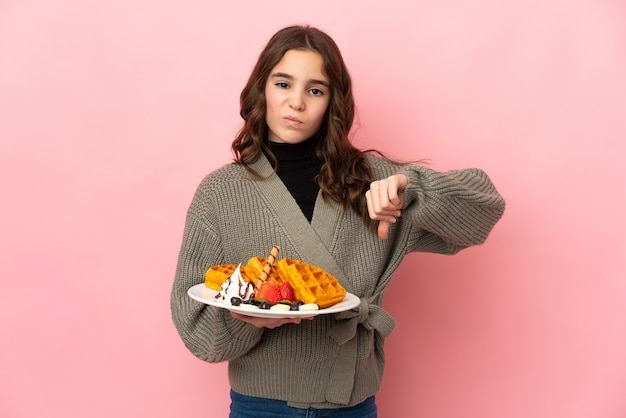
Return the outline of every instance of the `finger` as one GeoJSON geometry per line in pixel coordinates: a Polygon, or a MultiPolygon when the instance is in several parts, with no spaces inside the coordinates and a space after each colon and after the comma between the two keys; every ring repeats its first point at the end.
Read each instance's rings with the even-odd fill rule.
{"type": "Polygon", "coordinates": [[[386,240],[388,236],[389,226],[390,228],[390,223],[387,221],[380,221],[378,227],[378,235],[381,240],[386,240]]]}
{"type": "Polygon", "coordinates": [[[389,177],[381,181],[384,186],[384,190],[385,194],[384,198],[388,203],[387,209],[392,206],[395,209],[401,209],[403,205],[404,197],[404,192],[407,186],[408,180],[406,176],[402,174],[396,174],[389,177]]]}
{"type": "Polygon", "coordinates": [[[381,214],[382,216],[389,215],[388,211],[390,207],[387,191],[386,180],[378,180],[380,181],[375,181],[370,184],[370,188],[366,193],[366,201],[369,214],[372,219],[380,219],[381,214]]]}
{"type": "Polygon", "coordinates": [[[388,187],[388,183],[386,179],[377,182],[378,184],[377,192],[378,192],[377,196],[378,200],[379,212],[389,208],[389,200],[388,187]]]}
{"type": "Polygon", "coordinates": [[[399,193],[398,183],[396,177],[391,177],[380,181],[379,195],[378,196],[380,209],[380,213],[392,214],[402,208],[402,199],[399,193]]]}
{"type": "Polygon", "coordinates": [[[365,194],[368,213],[369,217],[374,220],[386,220],[389,222],[395,222],[395,218],[399,217],[401,215],[401,211],[399,208],[385,209],[381,208],[377,198],[378,194],[374,191],[370,189],[365,194]]]}
{"type": "Polygon", "coordinates": [[[396,208],[402,203],[399,194],[399,186],[397,177],[393,176],[388,178],[387,197],[390,203],[396,208]]]}
{"type": "Polygon", "coordinates": [[[371,189],[366,192],[365,196],[366,198],[366,202],[368,213],[371,219],[375,219],[376,217],[375,202],[374,204],[373,193],[371,189]]]}

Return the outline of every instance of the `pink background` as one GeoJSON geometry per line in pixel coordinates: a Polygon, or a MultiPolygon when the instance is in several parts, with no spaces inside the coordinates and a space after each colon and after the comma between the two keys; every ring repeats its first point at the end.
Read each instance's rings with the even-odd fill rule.
{"type": "Polygon", "coordinates": [[[620,418],[626,416],[626,177],[623,165],[626,154],[626,7],[623,1],[597,0],[503,2],[495,0],[282,2],[278,1],[167,1],[1,0],[0,5],[0,179],[1,192],[0,417],[223,417],[228,413],[226,366],[205,364],[187,352],[170,322],[169,295],[186,210],[196,185],[205,174],[230,160],[229,144],[239,126],[238,95],[261,48],[273,32],[287,24],[308,22],[327,31],[338,43],[352,72],[359,109],[356,143],[407,159],[428,158],[436,170],[474,166],[486,169],[508,202],[507,212],[485,245],[451,257],[417,254],[408,257],[390,288],[385,305],[399,323],[387,344],[388,366],[379,400],[381,417],[476,418],[620,418]]]}

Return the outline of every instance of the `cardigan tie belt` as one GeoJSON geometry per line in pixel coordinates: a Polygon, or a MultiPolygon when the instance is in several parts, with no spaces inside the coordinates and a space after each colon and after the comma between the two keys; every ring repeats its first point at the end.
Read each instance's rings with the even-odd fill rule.
{"type": "Polygon", "coordinates": [[[339,344],[339,352],[331,371],[330,378],[333,390],[328,390],[326,394],[326,401],[345,405],[349,403],[355,380],[357,357],[357,329],[359,324],[369,330],[374,330],[380,333],[385,339],[392,332],[396,324],[394,319],[375,302],[379,295],[368,298],[361,298],[360,306],[356,309],[335,314],[337,322],[329,331],[329,335],[339,344]]]}

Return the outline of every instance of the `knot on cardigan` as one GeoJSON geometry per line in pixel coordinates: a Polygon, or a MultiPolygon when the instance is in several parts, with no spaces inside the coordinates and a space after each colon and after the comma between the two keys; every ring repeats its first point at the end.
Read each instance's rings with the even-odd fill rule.
{"type": "Polygon", "coordinates": [[[370,305],[363,299],[361,299],[361,302],[359,307],[358,310],[357,322],[360,324],[366,324],[369,317],[370,311],[369,307],[370,305]]]}
{"type": "Polygon", "coordinates": [[[374,296],[370,298],[362,298],[359,307],[355,309],[334,314],[337,321],[329,331],[329,335],[338,343],[339,348],[330,377],[331,381],[337,383],[326,394],[327,401],[345,405],[349,403],[355,380],[357,357],[357,330],[359,324],[370,330],[375,330],[386,337],[392,332],[395,326],[395,321],[390,315],[374,302],[378,296],[374,296]]]}
{"type": "Polygon", "coordinates": [[[330,336],[340,345],[344,344],[348,341],[356,336],[357,328],[359,324],[363,326],[367,329],[373,329],[379,332],[385,337],[389,335],[395,327],[395,320],[385,311],[379,306],[372,301],[376,298],[375,296],[370,298],[361,298],[359,307],[352,310],[341,312],[334,315],[338,321],[329,331],[330,336]]]}

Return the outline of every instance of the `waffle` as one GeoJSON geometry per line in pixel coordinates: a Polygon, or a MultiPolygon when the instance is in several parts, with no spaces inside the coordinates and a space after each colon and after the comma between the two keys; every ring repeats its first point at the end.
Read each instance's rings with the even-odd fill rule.
{"type": "MultiPolygon", "coordinates": [[[[252,282],[255,287],[258,286],[258,282],[262,272],[267,262],[267,258],[259,257],[253,257],[248,260],[246,265],[242,267],[244,278],[250,282],[252,282]]],[[[273,264],[270,270],[266,280],[275,281],[280,285],[284,284],[285,279],[279,275],[276,269],[276,264],[273,264]]]]}
{"type": "MultiPolygon", "coordinates": [[[[346,291],[334,276],[317,267],[302,261],[285,258],[273,264],[270,269],[267,280],[274,281],[281,285],[285,282],[289,282],[293,289],[296,300],[306,303],[315,303],[322,309],[332,306],[345,298],[346,291]]],[[[223,264],[210,267],[205,274],[205,284],[209,288],[219,291],[223,282],[227,280],[234,272],[238,265],[232,264],[223,264]]],[[[243,279],[257,286],[262,271],[268,259],[261,257],[251,257],[246,265],[241,267],[241,272],[243,279]]]]}
{"type": "Polygon", "coordinates": [[[205,274],[205,283],[206,287],[210,288],[217,291],[221,291],[221,284],[229,278],[235,271],[237,266],[234,264],[223,264],[213,266],[208,269],[205,274]]]}
{"type": "MultiPolygon", "coordinates": [[[[205,286],[220,292],[222,283],[229,279],[236,269],[237,265],[235,264],[224,264],[212,266],[205,272],[205,286]]],[[[259,276],[254,269],[249,268],[243,265],[240,270],[242,276],[245,281],[256,285],[259,276]]]]}
{"type": "Polygon", "coordinates": [[[297,260],[285,258],[278,261],[274,266],[278,272],[281,278],[286,279],[293,288],[296,299],[306,303],[314,303],[323,309],[331,306],[343,300],[346,294],[346,290],[341,285],[336,278],[323,270],[310,264],[297,260]]]}

